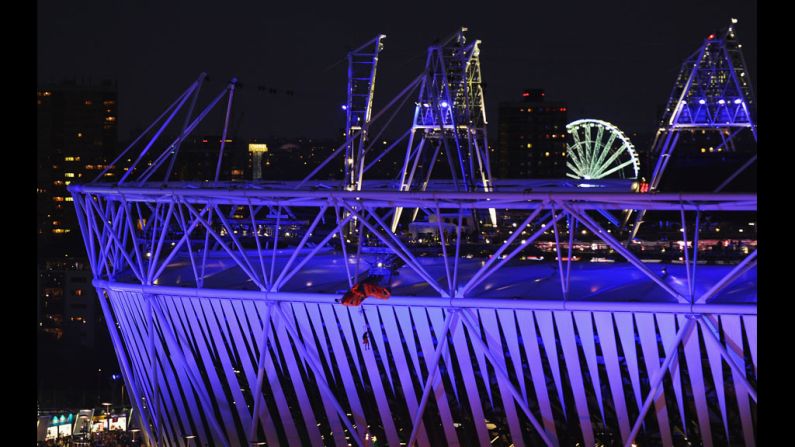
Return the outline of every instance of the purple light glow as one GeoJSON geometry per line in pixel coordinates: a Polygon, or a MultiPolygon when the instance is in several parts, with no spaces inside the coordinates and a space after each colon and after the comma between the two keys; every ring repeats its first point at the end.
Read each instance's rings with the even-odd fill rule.
{"type": "Polygon", "coordinates": [[[717,102],[721,105],[723,105],[727,102],[726,101],[722,99],[717,102]]]}
{"type": "Polygon", "coordinates": [[[742,103],[742,100],[738,98],[739,99],[735,99],[734,101],[735,102],[733,103],[738,105],[742,103]]]}
{"type": "Polygon", "coordinates": [[[344,105],[344,103],[341,107],[342,110],[347,110],[347,105],[344,105]]]}
{"type": "Polygon", "coordinates": [[[441,107],[446,108],[447,108],[449,104],[448,103],[447,101],[443,101],[440,103],[441,107]]]}
{"type": "Polygon", "coordinates": [[[707,102],[703,99],[700,99],[698,102],[699,104],[703,105],[707,102]]]}

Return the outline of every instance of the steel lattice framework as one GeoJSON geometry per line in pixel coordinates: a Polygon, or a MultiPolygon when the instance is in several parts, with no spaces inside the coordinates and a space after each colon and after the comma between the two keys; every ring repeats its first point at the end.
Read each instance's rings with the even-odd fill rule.
{"type": "MultiPolygon", "coordinates": [[[[737,38],[735,30],[736,19],[732,19],[732,24],[718,35],[710,34],[699,48],[683,62],[651,148],[653,154],[659,154],[650,181],[650,190],[658,190],[663,173],[669,162],[682,132],[698,130],[718,134],[722,141],[718,149],[734,150],[734,140],[743,131],[750,132],[756,142],[755,105],[750,78],[742,51],[742,46],[737,38]]],[[[756,161],[755,154],[736,171],[717,187],[714,192],[720,191],[756,161]]],[[[631,233],[633,238],[637,233],[646,210],[641,210],[637,216],[631,233]]]]}
{"type": "MultiPolygon", "coordinates": [[[[436,162],[441,153],[448,162],[451,175],[458,191],[492,191],[492,184],[486,130],[486,116],[479,58],[479,39],[468,43],[465,36],[466,28],[462,28],[439,44],[429,47],[425,71],[422,79],[399,184],[401,191],[426,190],[436,162]]],[[[391,228],[395,232],[402,213],[402,207],[395,210],[391,228]]],[[[490,209],[491,224],[496,225],[496,213],[490,209]]],[[[416,208],[411,220],[416,218],[417,212],[416,208]]]]}
{"type": "Polygon", "coordinates": [[[386,36],[380,35],[360,47],[348,53],[348,95],[347,102],[344,108],[346,112],[346,136],[355,136],[346,146],[344,170],[345,174],[345,190],[361,190],[365,164],[365,143],[369,126],[371,120],[378,56],[383,47],[382,41],[386,36]]]}
{"type": "MultiPolygon", "coordinates": [[[[653,402],[663,444],[671,445],[671,418],[683,417],[686,407],[678,378],[684,372],[671,365],[677,404],[672,408],[660,399],[663,374],[683,351],[702,438],[708,445],[712,432],[703,384],[709,368],[716,388],[723,394],[722,360],[731,370],[746,442],[752,441],[751,402],[754,398],[756,301],[730,304],[713,298],[756,265],[756,251],[708,284],[695,282],[702,274],[692,252],[684,266],[686,281],[666,281],[605,230],[591,214],[598,209],[614,210],[632,207],[688,213],[755,210],[754,195],[523,194],[519,193],[349,192],[238,189],[233,187],[193,188],[188,183],[163,189],[153,186],[126,187],[93,185],[71,186],[103,308],[128,385],[153,443],[178,446],[187,432],[217,446],[265,441],[270,445],[362,443],[374,433],[391,445],[416,440],[421,445],[466,443],[452,423],[469,420],[479,443],[489,444],[485,418],[504,421],[513,444],[559,444],[567,429],[565,388],[572,390],[580,439],[592,445],[595,427],[606,423],[604,412],[615,413],[623,442],[635,438],[653,402]],[[487,282],[546,232],[561,240],[561,222],[571,226],[576,221],[621,255],[664,297],[656,301],[634,302],[590,299],[570,286],[578,281],[564,243],[557,244],[559,296],[536,297],[531,288],[510,299],[489,297],[487,282]],[[424,285],[415,294],[366,305],[363,313],[334,304],[338,293],[307,293],[303,276],[318,267],[311,260],[327,251],[326,242],[343,235],[345,226],[354,217],[407,264],[404,276],[424,285]],[[463,265],[461,231],[441,237],[442,262],[431,265],[388,229],[383,219],[397,206],[421,207],[438,213],[454,211],[459,215],[496,206],[522,213],[527,236],[516,230],[485,262],[463,265]],[[286,206],[308,217],[306,230],[294,248],[273,250],[274,242],[287,233],[265,217],[286,206]],[[368,326],[374,335],[375,350],[366,350],[359,341],[368,326]],[[705,340],[710,367],[703,365],[698,336],[705,340]],[[644,367],[633,354],[635,337],[640,339],[644,367]],[[626,362],[631,382],[624,381],[618,361],[626,362]],[[432,418],[422,416],[429,399],[436,409],[432,418]],[[604,367],[609,381],[603,386],[597,372],[604,367]],[[605,403],[603,388],[610,391],[612,407],[605,403]],[[564,386],[559,367],[566,369],[569,382],[564,386]],[[651,389],[642,389],[640,378],[651,381],[651,389]],[[597,345],[606,364],[596,363],[597,345]],[[666,350],[657,351],[658,335],[666,350]]],[[[331,278],[344,287],[355,280],[352,271],[357,260],[343,252],[331,278]]]]}
{"type": "MultiPolygon", "coordinates": [[[[412,128],[359,171],[359,175],[405,138],[421,132],[418,145],[409,142],[403,180],[396,190],[358,187],[350,191],[347,174],[339,189],[318,190],[308,180],[344,150],[356,150],[361,161],[372,146],[349,123],[347,141],[300,183],[221,182],[219,176],[235,82],[231,82],[193,119],[193,111],[202,75],[143,133],[152,136],[118,182],[69,185],[105,319],[132,402],[149,445],[186,446],[189,437],[207,445],[516,445],[567,445],[609,442],[673,445],[684,435],[708,445],[754,444],[757,372],[756,249],[730,265],[702,265],[702,216],[712,213],[755,213],[756,194],[643,194],[607,192],[494,192],[488,169],[476,42],[465,44],[463,30],[429,51],[428,68],[370,120],[370,124],[418,87],[421,93],[412,128]],[[597,215],[630,208],[677,214],[681,221],[682,263],[663,266],[646,262],[632,243],[625,247],[597,215]],[[216,172],[203,182],[167,181],[181,142],[224,96],[228,101],[216,172]],[[370,271],[372,260],[345,242],[352,221],[371,242],[400,260],[389,301],[369,300],[354,310],[336,303],[341,294],[370,271]],[[445,151],[456,177],[442,190],[410,189],[425,144],[445,151]],[[439,230],[424,243],[393,229],[402,208],[420,209],[439,230]],[[621,262],[605,266],[574,263],[577,245],[604,246],[621,262]],[[158,152],[150,149],[189,99],[190,105],[178,138],[158,152]],[[489,234],[472,235],[465,220],[488,212],[504,226],[489,234]],[[548,247],[552,262],[532,265],[539,243],[548,247]],[[151,181],[160,172],[166,181],[151,181]]],[[[371,59],[368,101],[372,101],[375,56],[371,59]]],[[[112,163],[116,169],[138,139],[112,163]]],[[[419,176],[429,183],[432,165],[419,176]]],[[[349,101],[349,110],[370,114],[349,101]]],[[[363,48],[380,48],[380,37],[363,48]]]]}

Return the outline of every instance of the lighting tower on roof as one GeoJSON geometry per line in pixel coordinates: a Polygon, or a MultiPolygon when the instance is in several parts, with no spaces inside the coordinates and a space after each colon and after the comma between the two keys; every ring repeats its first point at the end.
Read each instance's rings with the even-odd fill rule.
{"type": "MultiPolygon", "coordinates": [[[[756,142],[755,104],[748,71],[735,30],[737,19],[731,19],[731,24],[721,33],[708,35],[701,46],[684,61],[676,80],[652,146],[652,153],[660,153],[650,180],[650,190],[657,190],[664,171],[670,160],[682,131],[701,130],[705,132],[717,132],[721,139],[720,146],[728,151],[734,150],[734,140],[741,132],[750,132],[756,142]]],[[[716,188],[715,192],[719,192],[738,175],[756,161],[756,153],[732,175],[716,188]]],[[[632,232],[632,238],[636,235],[645,212],[641,210],[638,214],[632,232]]]]}
{"type": "MultiPolygon", "coordinates": [[[[457,191],[482,191],[489,192],[493,190],[487,142],[485,105],[481,81],[481,72],[479,58],[479,39],[468,44],[465,35],[467,28],[462,28],[440,43],[429,47],[425,70],[421,85],[403,166],[400,172],[400,191],[425,191],[441,150],[448,162],[454,185],[457,191]]],[[[392,231],[396,230],[403,208],[397,207],[392,223],[392,231]]],[[[495,210],[489,210],[492,224],[496,224],[495,210]]],[[[416,209],[412,218],[416,218],[416,209]]]]}
{"type": "Polygon", "coordinates": [[[364,162],[365,142],[371,118],[378,56],[383,47],[383,39],[387,36],[381,34],[360,47],[348,53],[348,80],[347,103],[342,107],[346,112],[346,137],[348,141],[345,150],[345,157],[344,166],[345,177],[344,189],[349,190],[361,190],[364,162]]]}

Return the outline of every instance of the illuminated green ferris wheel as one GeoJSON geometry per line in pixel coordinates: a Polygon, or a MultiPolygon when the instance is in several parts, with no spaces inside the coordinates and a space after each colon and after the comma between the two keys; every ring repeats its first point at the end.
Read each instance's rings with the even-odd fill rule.
{"type": "Polygon", "coordinates": [[[578,179],[599,179],[608,178],[637,179],[639,172],[639,162],[637,152],[627,136],[611,123],[605,121],[592,119],[581,119],[570,123],[565,127],[571,139],[568,145],[567,177],[578,179]]]}

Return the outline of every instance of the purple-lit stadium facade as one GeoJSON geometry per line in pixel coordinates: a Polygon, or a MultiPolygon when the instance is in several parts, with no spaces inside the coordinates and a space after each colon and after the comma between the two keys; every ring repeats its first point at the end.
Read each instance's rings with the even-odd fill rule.
{"type": "MultiPolygon", "coordinates": [[[[350,74],[367,88],[349,83],[349,91],[367,92],[366,102],[348,97],[346,141],[326,162],[345,160],[343,182],[224,182],[219,179],[221,163],[207,182],[168,181],[182,136],[158,153],[148,151],[200,84],[198,80],[150,127],[151,139],[118,182],[70,186],[103,312],[140,425],[150,445],[507,445],[676,445],[689,439],[707,445],[754,444],[756,421],[757,311],[755,242],[738,258],[704,261],[702,223],[713,214],[755,219],[757,195],[742,193],[635,193],[627,181],[561,182],[493,180],[490,175],[477,42],[466,44],[463,30],[429,50],[428,69],[384,109],[419,89],[413,126],[402,138],[409,142],[398,182],[370,181],[362,175],[381,154],[369,153],[370,118],[380,35],[348,59],[351,64],[370,54],[369,77],[350,74]],[[644,210],[647,215],[674,216],[681,231],[674,242],[682,256],[669,265],[643,254],[644,242],[625,238],[633,230],[610,224],[629,210],[644,210]],[[362,277],[383,271],[393,295],[387,300],[367,299],[361,307],[344,307],[336,301],[362,277]],[[452,180],[434,181],[431,172],[440,153],[448,159],[452,180]],[[587,263],[575,246],[585,243],[604,248],[587,263]],[[412,222],[423,222],[421,235],[409,235],[412,222]]],[[[234,91],[234,81],[191,122],[193,104],[180,134],[185,136],[227,94],[227,124],[234,91]]]]}

